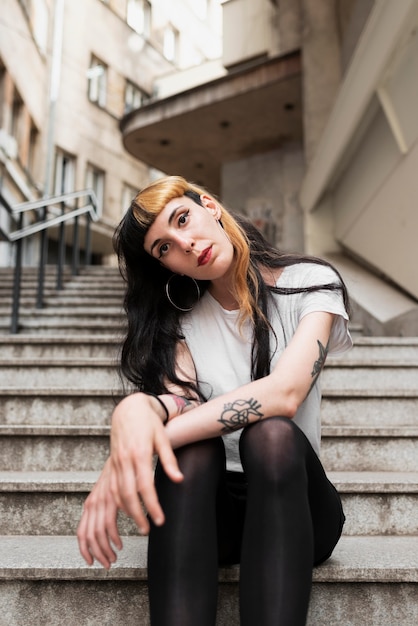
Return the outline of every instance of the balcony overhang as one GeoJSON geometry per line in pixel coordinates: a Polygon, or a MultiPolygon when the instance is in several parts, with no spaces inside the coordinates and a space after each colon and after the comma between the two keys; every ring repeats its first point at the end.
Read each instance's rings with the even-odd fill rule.
{"type": "Polygon", "coordinates": [[[300,141],[302,137],[301,57],[298,51],[278,58],[264,61],[247,68],[231,71],[226,76],[149,104],[132,112],[121,120],[120,126],[125,147],[130,154],[151,166],[168,174],[177,174],[204,186],[214,193],[220,193],[221,164],[277,149],[287,142],[300,141]]]}

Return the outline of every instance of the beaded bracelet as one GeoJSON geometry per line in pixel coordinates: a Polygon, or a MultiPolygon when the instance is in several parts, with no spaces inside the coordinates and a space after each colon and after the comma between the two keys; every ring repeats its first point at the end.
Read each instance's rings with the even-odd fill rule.
{"type": "Polygon", "coordinates": [[[166,425],[169,419],[169,412],[167,407],[165,404],[158,395],[151,392],[142,392],[146,395],[153,397],[158,400],[164,411],[166,416],[164,420],[163,421],[163,425],[166,425]]]}

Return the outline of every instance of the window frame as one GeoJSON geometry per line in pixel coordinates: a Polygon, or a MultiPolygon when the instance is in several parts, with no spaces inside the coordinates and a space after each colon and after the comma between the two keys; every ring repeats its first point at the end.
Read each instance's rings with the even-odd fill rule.
{"type": "Polygon", "coordinates": [[[88,88],[88,97],[89,101],[97,105],[101,108],[105,108],[107,103],[107,82],[108,66],[97,57],[93,55],[91,57],[89,69],[87,70],[88,88]]]}

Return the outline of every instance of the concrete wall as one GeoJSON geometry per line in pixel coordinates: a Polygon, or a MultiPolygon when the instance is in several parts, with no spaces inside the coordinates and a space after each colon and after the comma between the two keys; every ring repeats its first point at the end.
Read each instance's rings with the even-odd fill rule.
{"type": "Polygon", "coordinates": [[[297,49],[300,45],[302,24],[301,17],[301,8],[299,0],[281,0],[277,3],[270,0],[224,0],[222,4],[223,12],[223,50],[222,63],[227,68],[265,57],[268,58],[297,49]]]}
{"type": "Polygon", "coordinates": [[[387,68],[365,118],[367,122],[360,141],[351,149],[347,163],[334,188],[333,201],[335,216],[335,236],[345,247],[414,296],[418,298],[418,282],[415,274],[418,261],[417,235],[418,231],[418,215],[416,204],[418,193],[418,123],[418,85],[416,78],[418,71],[418,33],[413,29],[398,49],[387,68]]]}
{"type": "Polygon", "coordinates": [[[222,171],[222,188],[221,199],[227,207],[248,216],[262,231],[270,242],[282,250],[299,252],[303,251],[303,215],[298,200],[298,193],[304,170],[303,150],[299,144],[285,146],[281,149],[237,161],[224,164],[222,171]]]}
{"type": "Polygon", "coordinates": [[[418,230],[418,214],[416,209],[418,158],[418,88],[416,78],[418,71],[418,1],[410,0],[395,4],[389,0],[368,1],[368,16],[356,14],[357,5],[352,10],[357,23],[355,36],[348,37],[350,29],[346,20],[345,34],[347,45],[342,51],[343,58],[351,46],[351,57],[343,59],[341,83],[303,180],[299,197],[304,210],[305,246],[308,253],[332,257],[344,273],[347,258],[353,261],[349,274],[351,297],[364,313],[367,327],[373,332],[415,335],[418,331],[418,283],[415,270],[418,260],[416,237],[418,230]],[[365,26],[359,35],[358,26],[363,20],[365,26]]]}

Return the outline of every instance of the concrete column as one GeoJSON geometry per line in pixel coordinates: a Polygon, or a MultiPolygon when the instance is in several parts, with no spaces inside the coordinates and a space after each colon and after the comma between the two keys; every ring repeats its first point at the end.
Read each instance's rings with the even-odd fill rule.
{"type": "Polygon", "coordinates": [[[311,161],[316,151],[322,132],[330,114],[341,79],[340,45],[337,18],[337,0],[302,0],[302,57],[303,79],[303,115],[306,165],[311,161]]]}

